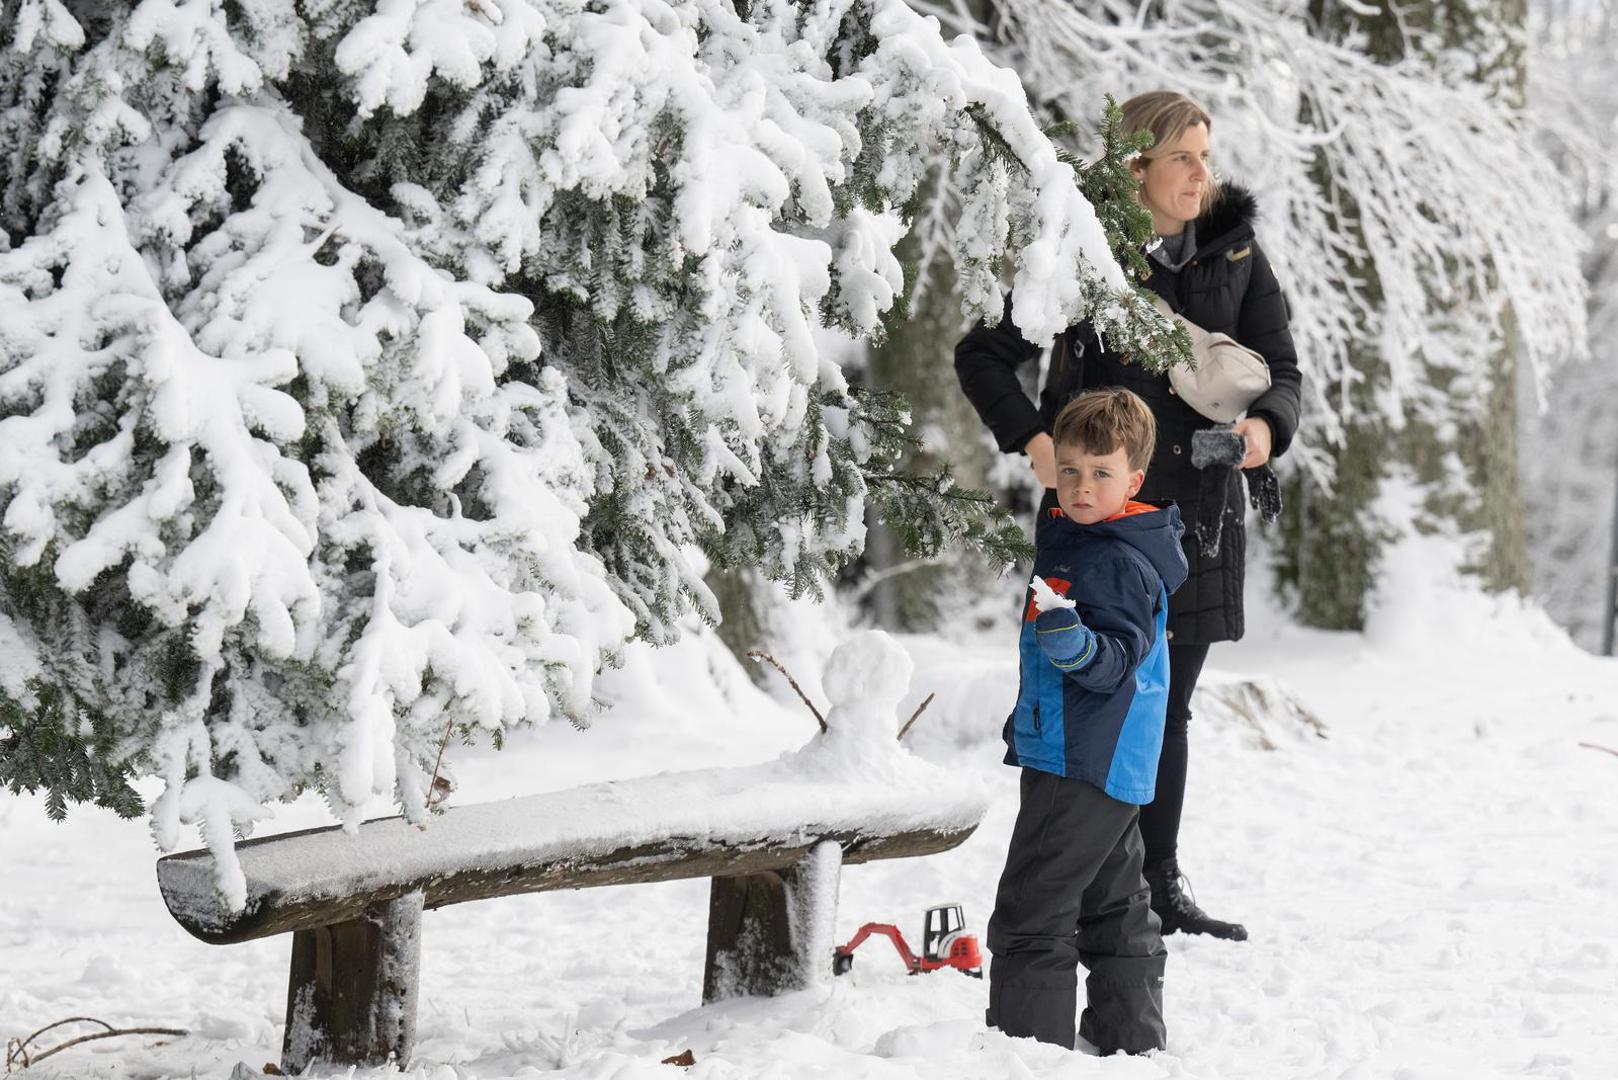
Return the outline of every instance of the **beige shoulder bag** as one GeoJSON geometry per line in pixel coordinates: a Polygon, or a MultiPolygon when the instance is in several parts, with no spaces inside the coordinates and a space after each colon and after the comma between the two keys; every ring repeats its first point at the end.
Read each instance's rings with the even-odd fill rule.
{"type": "Polygon", "coordinates": [[[1154,303],[1164,315],[1186,328],[1192,343],[1195,368],[1179,363],[1170,367],[1168,374],[1173,391],[1201,415],[1221,423],[1230,423],[1238,419],[1271,385],[1269,369],[1262,356],[1225,334],[1206,330],[1173,311],[1160,296],[1154,303]]]}

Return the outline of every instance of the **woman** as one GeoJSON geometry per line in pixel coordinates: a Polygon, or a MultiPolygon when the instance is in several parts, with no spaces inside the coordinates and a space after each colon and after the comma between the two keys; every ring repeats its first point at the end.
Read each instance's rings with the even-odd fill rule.
{"type": "MultiPolygon", "coordinates": [[[[1038,407],[1023,393],[1015,368],[1041,352],[1023,338],[1012,321],[1009,297],[1005,316],[995,328],[979,324],[956,346],[955,363],[961,386],[1004,452],[1022,452],[1047,490],[1055,484],[1054,453],[1049,431],[1055,413],[1080,390],[1121,385],[1143,396],[1158,421],[1158,440],[1140,500],[1178,502],[1187,527],[1184,542],[1191,575],[1170,600],[1168,627],[1171,678],[1166,727],[1154,802],[1142,808],[1140,827],[1145,847],[1145,872],[1164,934],[1182,931],[1245,941],[1245,927],[1211,918],[1185,892],[1178,864],[1177,840],[1185,791],[1191,696],[1211,644],[1243,636],[1244,534],[1242,480],[1235,469],[1206,477],[1191,464],[1192,433],[1216,425],[1177,398],[1166,375],[1146,372],[1103,348],[1091,324],[1082,322],[1059,335],[1038,407]]],[[[1130,165],[1160,241],[1147,255],[1151,271],[1144,283],[1187,319],[1209,331],[1224,332],[1266,358],[1272,384],[1236,425],[1247,446],[1241,469],[1257,469],[1286,450],[1296,429],[1300,405],[1300,375],[1280,287],[1254,236],[1255,200],[1235,184],[1217,185],[1209,167],[1210,115],[1181,93],[1153,92],[1134,97],[1123,105],[1123,123],[1130,132],[1150,131],[1156,142],[1130,165]]]]}

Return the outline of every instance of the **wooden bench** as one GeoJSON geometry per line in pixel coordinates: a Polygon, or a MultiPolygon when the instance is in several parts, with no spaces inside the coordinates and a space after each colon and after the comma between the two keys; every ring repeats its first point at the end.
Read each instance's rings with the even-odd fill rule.
{"type": "Polygon", "coordinates": [[[214,859],[205,849],[170,855],[158,861],[158,881],[169,910],[184,928],[207,943],[229,944],[287,932],[294,933],[282,1067],[293,1074],[318,1061],[341,1065],[407,1064],[414,1040],[422,910],[537,891],[712,877],[703,995],[704,1003],[740,995],[774,995],[830,978],[838,879],[841,865],[942,852],[963,842],[980,822],[986,803],[981,789],[914,759],[885,765],[887,772],[865,781],[820,769],[805,750],[766,765],[665,775],[446,810],[422,830],[397,817],[367,822],[350,834],[336,826],[244,841],[236,849],[248,885],[245,908],[231,912],[216,893],[214,859]]]}

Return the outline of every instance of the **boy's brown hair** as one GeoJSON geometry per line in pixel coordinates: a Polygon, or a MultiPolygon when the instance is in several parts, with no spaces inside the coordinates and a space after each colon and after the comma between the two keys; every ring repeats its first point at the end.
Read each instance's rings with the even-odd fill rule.
{"type": "Polygon", "coordinates": [[[1144,471],[1149,463],[1156,443],[1156,422],[1151,410],[1137,394],[1124,388],[1106,388],[1084,392],[1072,399],[1059,413],[1053,426],[1052,438],[1056,448],[1071,445],[1088,454],[1107,455],[1123,446],[1130,469],[1144,471]]]}

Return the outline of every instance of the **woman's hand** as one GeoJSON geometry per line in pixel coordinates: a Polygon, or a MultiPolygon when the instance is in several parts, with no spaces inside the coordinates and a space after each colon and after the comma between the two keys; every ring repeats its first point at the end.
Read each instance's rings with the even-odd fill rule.
{"type": "Polygon", "coordinates": [[[1024,451],[1039,482],[1047,489],[1054,489],[1056,485],[1056,470],[1053,440],[1049,434],[1042,432],[1037,434],[1025,444],[1024,451]]]}
{"type": "Polygon", "coordinates": [[[1260,417],[1248,417],[1236,423],[1233,428],[1235,432],[1243,436],[1247,447],[1246,454],[1239,467],[1243,469],[1253,468],[1268,462],[1273,444],[1273,433],[1268,421],[1260,417]]]}

